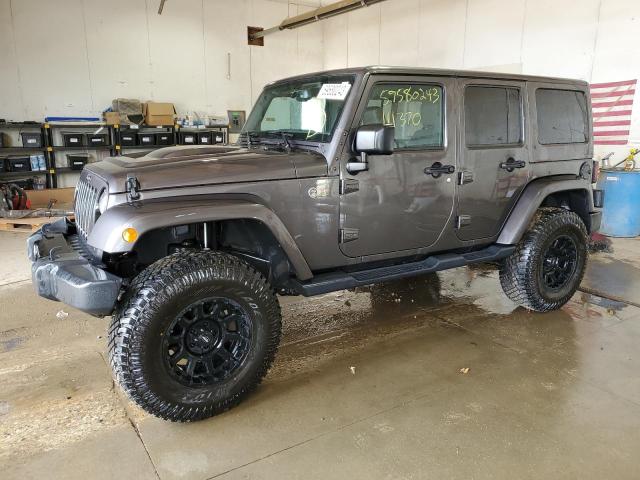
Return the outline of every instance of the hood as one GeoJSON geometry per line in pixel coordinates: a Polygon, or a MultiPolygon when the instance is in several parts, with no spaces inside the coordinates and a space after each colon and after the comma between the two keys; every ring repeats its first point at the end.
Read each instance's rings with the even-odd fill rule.
{"type": "Polygon", "coordinates": [[[328,172],[326,158],[317,152],[297,150],[289,152],[276,150],[250,149],[237,146],[179,146],[159,149],[140,157],[128,156],[112,157],[87,166],[85,170],[90,170],[108,183],[110,193],[121,193],[125,191],[125,184],[128,176],[134,175],[140,183],[140,190],[145,190],[215,184],[264,181],[323,176],[328,172]]]}

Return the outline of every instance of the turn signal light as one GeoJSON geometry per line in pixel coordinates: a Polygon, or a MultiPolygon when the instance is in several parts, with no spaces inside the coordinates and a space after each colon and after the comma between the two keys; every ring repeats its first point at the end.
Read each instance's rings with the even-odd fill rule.
{"type": "Polygon", "coordinates": [[[125,228],[122,233],[122,237],[125,242],[132,243],[136,241],[138,237],[138,232],[133,228],[125,228]]]}

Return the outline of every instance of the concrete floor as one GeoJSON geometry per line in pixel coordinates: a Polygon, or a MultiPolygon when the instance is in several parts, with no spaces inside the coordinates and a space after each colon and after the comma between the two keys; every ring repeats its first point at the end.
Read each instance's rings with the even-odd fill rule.
{"type": "Polygon", "coordinates": [[[258,391],[239,407],[212,419],[191,424],[171,424],[148,416],[128,402],[113,384],[105,357],[107,319],[98,320],[63,306],[33,295],[24,253],[24,234],[0,233],[0,473],[1,479],[60,478],[68,479],[134,478],[138,479],[333,478],[401,479],[422,478],[640,478],[640,311],[637,294],[640,284],[640,240],[615,240],[613,253],[593,254],[584,289],[604,296],[580,292],[560,311],[538,315],[514,306],[502,293],[494,269],[465,268],[357,292],[341,292],[312,299],[283,299],[284,335],[276,363],[258,391]],[[64,319],[55,316],[61,309],[69,314],[64,319]]]}

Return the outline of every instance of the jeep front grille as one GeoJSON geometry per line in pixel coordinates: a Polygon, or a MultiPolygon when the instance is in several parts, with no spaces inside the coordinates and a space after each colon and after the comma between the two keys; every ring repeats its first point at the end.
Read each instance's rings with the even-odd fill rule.
{"type": "Polygon", "coordinates": [[[85,169],[82,173],[75,190],[74,206],[75,220],[77,230],[82,239],[86,241],[96,221],[98,210],[98,202],[100,194],[105,188],[95,184],[92,180],[93,175],[89,174],[85,169]]]}

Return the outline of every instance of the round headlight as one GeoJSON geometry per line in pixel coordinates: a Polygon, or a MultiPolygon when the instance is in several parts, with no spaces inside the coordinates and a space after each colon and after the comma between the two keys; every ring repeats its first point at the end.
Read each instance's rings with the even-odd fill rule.
{"type": "Polygon", "coordinates": [[[101,193],[98,200],[98,211],[102,214],[106,211],[108,204],[108,197],[109,197],[108,193],[105,188],[101,193]]]}

